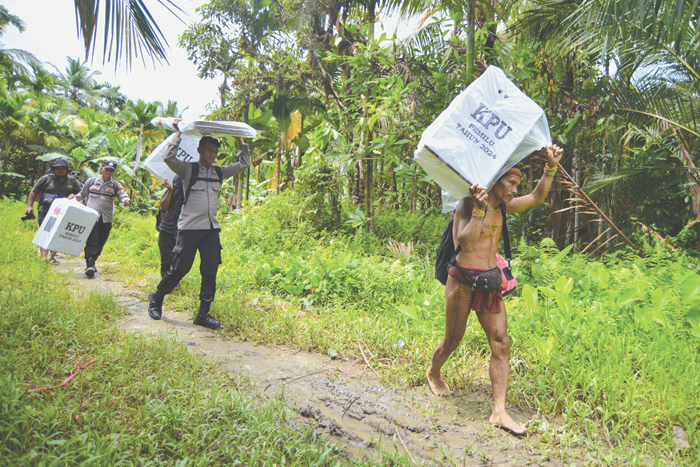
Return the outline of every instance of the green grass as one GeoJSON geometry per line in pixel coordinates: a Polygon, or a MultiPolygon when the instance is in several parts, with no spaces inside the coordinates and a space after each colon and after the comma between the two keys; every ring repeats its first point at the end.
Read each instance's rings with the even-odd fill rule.
{"type": "MultiPolygon", "coordinates": [[[[514,267],[520,284],[517,296],[507,299],[514,368],[508,395],[510,403],[531,406],[547,416],[562,415],[570,432],[610,451],[615,463],[668,462],[691,465],[697,463],[700,411],[700,294],[700,280],[694,260],[648,245],[645,259],[625,252],[601,262],[561,255],[547,241],[526,253],[524,244],[514,267]],[[681,457],[673,452],[672,426],[680,426],[690,435],[692,448],[681,457]]],[[[431,259],[423,257],[394,258],[376,237],[360,231],[353,235],[317,233],[305,221],[292,194],[271,199],[265,206],[230,214],[222,222],[224,257],[213,314],[223,320],[230,335],[264,342],[294,344],[313,351],[361,357],[360,346],[386,382],[403,387],[425,384],[424,370],[444,330],[444,289],[433,277],[431,259]]],[[[158,263],[154,222],[123,213],[122,226],[114,231],[105,260],[121,261],[120,269],[130,281],[145,280],[144,294],[154,282],[158,263]]],[[[476,319],[471,319],[462,345],[445,365],[446,381],[457,389],[469,389],[485,377],[489,348],[476,319]]],[[[196,264],[180,291],[166,299],[166,308],[195,309],[199,278],[196,264]]],[[[434,242],[439,241],[440,229],[431,220],[434,242]]]]}
{"type": "MultiPolygon", "coordinates": [[[[290,427],[289,413],[280,397],[265,402],[235,389],[234,376],[223,372],[207,360],[188,354],[186,348],[169,338],[149,338],[124,334],[116,328],[115,321],[125,314],[111,296],[94,292],[75,295],[71,278],[39,260],[31,245],[35,224],[22,224],[19,220],[22,210],[20,203],[0,202],[0,300],[0,464],[7,465],[305,465],[366,464],[359,460],[349,460],[338,447],[324,442],[307,429],[290,427]],[[93,364],[78,372],[76,377],[64,387],[28,394],[29,388],[58,385],[80,366],[92,360],[93,364]]],[[[403,465],[409,460],[388,457],[383,457],[382,464],[403,465]]],[[[135,233],[123,225],[114,232],[116,237],[135,233]]],[[[134,229],[147,225],[134,217],[134,229]]]]}
{"type": "MultiPolygon", "coordinates": [[[[507,299],[513,366],[508,396],[510,403],[531,406],[547,416],[562,415],[568,431],[610,451],[616,462],[636,463],[641,459],[692,465],[698,462],[700,371],[698,360],[700,344],[700,277],[693,259],[648,246],[645,259],[625,252],[601,262],[560,255],[547,241],[527,252],[520,251],[514,268],[520,284],[517,296],[507,299]],[[685,456],[677,456],[672,449],[673,426],[680,426],[689,434],[692,446],[685,456]]],[[[424,257],[396,258],[375,237],[360,231],[355,236],[319,234],[303,221],[292,195],[273,198],[265,206],[229,215],[222,220],[224,255],[213,313],[224,322],[230,336],[263,342],[292,344],[314,351],[362,358],[360,346],[387,383],[403,387],[425,384],[424,370],[444,330],[444,290],[433,277],[431,260],[424,257]]],[[[158,255],[153,220],[122,212],[102,260],[116,262],[125,282],[140,285],[144,295],[157,283],[158,255]]],[[[456,389],[467,390],[485,380],[489,348],[477,321],[471,319],[462,345],[445,366],[445,379],[456,389]]],[[[195,311],[199,279],[197,263],[179,291],[166,298],[166,307],[195,311]]],[[[441,231],[432,226],[435,242],[441,231]]]]}

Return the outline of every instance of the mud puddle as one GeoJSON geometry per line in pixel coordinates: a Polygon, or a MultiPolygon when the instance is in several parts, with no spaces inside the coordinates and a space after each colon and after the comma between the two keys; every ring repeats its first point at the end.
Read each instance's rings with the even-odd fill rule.
{"type": "MultiPolygon", "coordinates": [[[[166,334],[174,336],[192,352],[206,358],[213,358],[228,371],[249,378],[260,397],[284,397],[293,414],[293,423],[310,427],[331,442],[339,442],[350,455],[380,457],[380,449],[387,453],[408,454],[415,464],[442,465],[578,465],[597,462],[592,455],[577,447],[552,446],[550,435],[547,443],[538,432],[522,439],[512,436],[490,425],[487,421],[491,411],[490,392],[482,389],[459,393],[450,398],[436,398],[424,387],[403,390],[382,385],[362,357],[342,360],[298,350],[229,340],[219,333],[194,325],[192,315],[165,309],[161,322],[148,318],[145,294],[114,280],[116,266],[103,263],[94,279],[84,277],[84,262],[63,257],[58,269],[76,278],[78,290],[98,289],[114,294],[117,301],[131,313],[119,321],[118,326],[125,331],[151,335],[166,334]]],[[[533,411],[509,406],[509,412],[520,424],[549,425],[533,411]]],[[[556,424],[549,420],[550,426],[556,434],[556,424]]]]}

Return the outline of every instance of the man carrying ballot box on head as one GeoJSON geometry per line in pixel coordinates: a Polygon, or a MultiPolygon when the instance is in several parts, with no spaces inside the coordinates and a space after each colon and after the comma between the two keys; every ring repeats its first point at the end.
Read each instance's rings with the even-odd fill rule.
{"type": "Polygon", "coordinates": [[[221,262],[220,230],[216,217],[218,206],[218,196],[221,192],[223,180],[237,174],[250,166],[250,158],[248,146],[239,136],[239,162],[221,167],[215,165],[220,144],[217,139],[207,136],[201,138],[198,146],[199,162],[190,163],[181,161],[176,158],[180,141],[181,133],[177,125],[182,120],[176,119],[173,124],[177,130],[174,139],[167,147],[164,160],[170,169],[183,179],[184,197],[179,220],[176,244],[172,253],[172,265],[158,285],[156,290],[149,294],[149,316],[155,320],[161,319],[163,298],[171,292],[192,267],[197,251],[200,255],[200,272],[202,277],[200,292],[200,306],[194,324],[213,329],[219,328],[221,323],[210,316],[209,311],[215,297],[218,266],[221,262]]]}
{"type": "MultiPolygon", "coordinates": [[[[543,150],[548,162],[543,175],[533,192],[524,196],[516,197],[521,180],[521,171],[512,167],[499,179],[488,193],[484,187],[476,183],[470,187],[470,197],[463,198],[456,207],[452,233],[455,250],[461,247],[455,259],[456,264],[450,263],[446,285],[446,309],[445,336],[435,350],[426,374],[430,389],[436,396],[445,396],[453,393],[441,377],[441,369],[448,358],[457,348],[465,333],[467,321],[471,310],[475,311],[479,322],[486,335],[491,351],[489,370],[495,406],[489,420],[491,424],[517,435],[525,434],[526,429],[512,419],[505,411],[506,392],[509,376],[509,360],[510,342],[507,332],[507,317],[501,288],[479,290],[477,283],[468,280],[471,276],[486,273],[496,267],[496,255],[503,226],[503,219],[500,206],[504,204],[507,213],[516,213],[530,208],[544,201],[550,190],[563,151],[558,146],[552,145],[543,150]]],[[[505,282],[493,281],[503,287],[505,282]]],[[[499,280],[502,272],[497,271],[499,280]]]]}

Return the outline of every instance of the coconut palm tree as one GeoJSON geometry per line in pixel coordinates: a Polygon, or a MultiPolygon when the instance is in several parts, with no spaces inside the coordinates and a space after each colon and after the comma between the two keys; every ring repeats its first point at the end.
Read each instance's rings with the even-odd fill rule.
{"type": "MultiPolygon", "coordinates": [[[[14,88],[14,84],[29,73],[28,66],[39,66],[41,62],[30,52],[20,49],[6,49],[0,43],[0,75],[4,76],[7,80],[7,84],[10,88],[14,88]]],[[[10,13],[4,6],[0,5],[0,36],[3,35],[8,26],[12,26],[16,28],[22,33],[25,29],[25,24],[20,18],[10,13]]]]}
{"type": "Polygon", "coordinates": [[[64,73],[59,73],[60,78],[57,86],[63,90],[63,96],[82,106],[89,106],[93,107],[97,106],[99,99],[105,96],[109,89],[97,83],[96,79],[101,73],[98,71],[92,71],[80,60],[67,57],[68,63],[64,73]]]}

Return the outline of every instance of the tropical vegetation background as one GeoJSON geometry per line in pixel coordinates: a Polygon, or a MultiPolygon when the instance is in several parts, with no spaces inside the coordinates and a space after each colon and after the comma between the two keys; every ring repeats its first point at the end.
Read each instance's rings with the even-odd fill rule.
{"type": "MultiPolygon", "coordinates": [[[[250,144],[254,162],[249,172],[226,186],[222,206],[230,230],[227,251],[248,268],[222,271],[222,281],[255,301],[280,297],[323,316],[341,312],[364,317],[377,355],[396,354],[390,344],[404,338],[416,354],[401,357],[404,384],[421,384],[423,361],[440,336],[429,323],[440,319],[443,291],[430,275],[431,260],[446,222],[440,190],[412,160],[420,134],[465,86],[491,64],[501,67],[514,83],[545,109],[554,141],[566,150],[561,171],[546,203],[508,219],[518,254],[519,291],[510,304],[524,319],[512,326],[523,364],[514,384],[517,402],[535,405],[546,413],[565,413],[572,427],[588,432],[601,428],[610,444],[670,442],[674,424],[683,427],[697,444],[698,347],[700,328],[698,261],[700,202],[694,158],[697,153],[700,79],[698,57],[700,5],[696,2],[607,0],[492,1],[439,2],[435,1],[211,0],[199,9],[200,18],[179,39],[204,78],[220,80],[219,104],[206,118],[246,121],[261,132],[250,144]],[[418,18],[418,29],[403,40],[375,34],[374,24],[385,13],[418,18]],[[395,329],[386,336],[373,335],[373,329],[395,329]]],[[[133,203],[112,242],[139,267],[156,267],[155,246],[138,219],[153,212],[164,187],[138,164],[167,134],[148,124],[154,115],[178,116],[177,103],[131,101],[76,57],[62,73],[50,72],[27,51],[2,48],[0,52],[0,197],[21,200],[56,155],[67,158],[88,178],[104,157],[119,161],[116,177],[130,190],[133,203]]],[[[89,52],[104,34],[97,19],[106,13],[133,21],[107,23],[104,47],[115,47],[126,61],[137,52],[165,58],[155,19],[145,11],[147,3],[127,0],[103,3],[75,0],[79,29],[89,52]],[[127,31],[116,38],[139,37],[133,42],[110,41],[110,34],[127,31]]],[[[303,324],[272,337],[264,331],[270,324],[219,307],[225,321],[261,340],[285,339],[321,351],[341,347],[355,329],[318,340],[303,324]]],[[[543,161],[531,157],[522,163],[525,193],[541,177],[543,161]]],[[[483,345],[476,331],[456,363],[479,357],[483,345]]],[[[5,7],[0,7],[0,33],[24,24],[5,7]]],[[[470,377],[455,371],[452,384],[469,386],[470,377]]],[[[177,0],[158,0],[177,13],[177,0]]],[[[149,277],[134,268],[133,277],[149,277]]]]}
{"type": "MultiPolygon", "coordinates": [[[[247,121],[262,133],[252,144],[255,162],[249,175],[228,190],[254,204],[288,189],[307,189],[316,195],[318,229],[345,230],[347,221],[376,233],[376,217],[386,211],[437,213],[441,210],[440,190],[411,159],[422,130],[489,64],[499,65],[516,84],[546,110],[554,140],[566,149],[563,167],[586,192],[591,203],[565,183],[553,190],[547,204],[512,219],[512,229],[527,241],[550,237],[561,247],[574,243],[576,249],[599,255],[625,245],[623,234],[636,246],[658,236],[676,246],[695,249],[699,239],[694,221],[700,213],[699,190],[694,162],[698,81],[695,6],[677,0],[644,4],[618,1],[452,2],[360,2],[212,0],[199,8],[200,18],[179,39],[204,79],[220,80],[219,106],[206,118],[247,121]],[[374,24],[382,13],[419,18],[417,31],[402,40],[374,35],[374,24]],[[585,199],[579,209],[572,209],[573,199],[585,199]]],[[[62,72],[51,72],[25,50],[0,49],[0,132],[2,156],[0,196],[20,198],[58,152],[90,176],[101,158],[110,157],[120,162],[118,177],[131,189],[140,211],[154,207],[159,185],[143,170],[133,173],[139,138],[145,155],[167,135],[148,123],[156,115],[178,116],[177,103],[131,101],[75,57],[62,72]]],[[[132,20],[105,22],[105,47],[114,48],[114,60],[128,60],[137,52],[164,59],[163,39],[144,3],[126,1],[101,4],[75,1],[80,31],[88,49],[101,46],[100,14],[132,20]],[[139,39],[107,41],[120,27],[139,39]]],[[[2,7],[0,31],[24,27],[21,19],[2,7]]],[[[534,159],[524,161],[528,189],[538,180],[540,163],[534,159]]],[[[177,15],[177,2],[160,0],[177,15]]]]}

